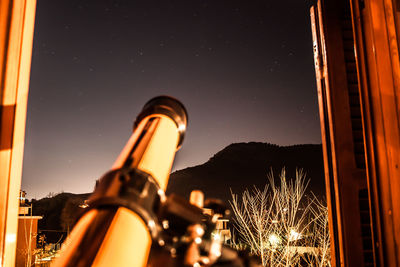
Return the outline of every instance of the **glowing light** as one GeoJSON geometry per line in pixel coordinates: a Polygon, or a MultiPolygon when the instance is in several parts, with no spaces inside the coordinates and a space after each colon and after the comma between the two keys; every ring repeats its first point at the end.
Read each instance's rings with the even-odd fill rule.
{"type": "Polygon", "coordinates": [[[221,255],[221,244],[219,243],[214,242],[211,244],[210,253],[210,254],[216,257],[220,257],[221,255]]]}
{"type": "Polygon", "coordinates": [[[281,240],[278,235],[274,234],[271,234],[268,239],[268,240],[271,245],[271,246],[275,246],[275,247],[279,245],[281,242],[281,240]]]}
{"type": "Polygon", "coordinates": [[[216,257],[220,257],[221,255],[221,247],[219,246],[214,245],[213,247],[212,245],[211,251],[212,249],[212,254],[216,256],[216,257]]]}
{"type": "Polygon", "coordinates": [[[7,234],[6,235],[6,243],[15,243],[16,241],[16,234],[14,233],[9,233],[7,234]]]}
{"type": "Polygon", "coordinates": [[[203,264],[209,264],[210,263],[210,259],[208,258],[203,258],[202,260],[203,264]]]}
{"type": "Polygon", "coordinates": [[[152,229],[156,227],[156,225],[154,221],[153,220],[149,220],[148,225],[150,229],[152,229]]]}
{"type": "Polygon", "coordinates": [[[221,240],[221,234],[219,233],[213,233],[212,236],[213,240],[217,240],[217,241],[221,240]]]}
{"type": "Polygon", "coordinates": [[[178,130],[181,132],[185,131],[186,127],[186,125],[182,124],[180,126],[179,124],[178,130]]]}
{"type": "Polygon", "coordinates": [[[199,237],[196,237],[198,238],[194,238],[196,239],[194,240],[196,244],[200,244],[202,241],[203,240],[199,237]]]}
{"type": "Polygon", "coordinates": [[[291,229],[289,235],[289,241],[293,241],[301,239],[301,234],[297,232],[293,229],[291,229]]]}
{"type": "Polygon", "coordinates": [[[161,203],[162,202],[165,202],[166,200],[166,196],[164,190],[160,189],[159,188],[157,192],[160,198],[161,203]]]}
{"type": "Polygon", "coordinates": [[[196,233],[200,236],[201,236],[205,233],[204,232],[203,228],[199,227],[196,228],[196,233]]]}
{"type": "Polygon", "coordinates": [[[168,229],[169,227],[169,221],[167,220],[163,220],[162,223],[162,225],[164,229],[168,229]]]}
{"type": "Polygon", "coordinates": [[[215,259],[221,256],[221,235],[219,232],[215,232],[213,233],[212,234],[212,241],[210,249],[210,257],[215,259]]]}

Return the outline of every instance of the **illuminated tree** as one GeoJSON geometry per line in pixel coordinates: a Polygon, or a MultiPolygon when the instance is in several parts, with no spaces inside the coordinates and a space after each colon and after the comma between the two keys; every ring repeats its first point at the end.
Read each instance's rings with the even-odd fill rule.
{"type": "Polygon", "coordinates": [[[309,247],[317,248],[310,251],[310,253],[304,254],[302,258],[309,266],[331,266],[330,261],[331,260],[330,253],[330,238],[328,224],[328,208],[324,205],[314,197],[315,200],[311,206],[310,211],[310,216],[309,220],[312,222],[308,228],[309,234],[305,236],[304,243],[309,247]]]}
{"type": "Polygon", "coordinates": [[[327,221],[327,209],[315,196],[305,199],[305,193],[308,183],[305,179],[305,174],[300,170],[296,171],[296,176],[294,180],[287,180],[285,170],[281,171],[279,186],[276,184],[272,172],[268,177],[269,182],[262,191],[254,186],[253,191],[245,190],[240,201],[237,194],[232,193],[232,199],[231,204],[234,215],[234,225],[238,235],[238,241],[245,244],[252,252],[260,257],[264,266],[330,266],[329,235],[327,221]]]}

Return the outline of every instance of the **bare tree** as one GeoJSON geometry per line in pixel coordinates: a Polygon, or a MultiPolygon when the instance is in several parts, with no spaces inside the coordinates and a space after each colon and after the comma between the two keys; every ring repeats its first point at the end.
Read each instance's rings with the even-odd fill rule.
{"type": "Polygon", "coordinates": [[[305,235],[304,242],[308,247],[318,248],[310,251],[310,253],[304,254],[302,256],[303,260],[307,263],[308,266],[322,267],[323,266],[331,266],[330,259],[331,261],[330,252],[330,238],[328,224],[328,210],[326,206],[313,195],[314,200],[310,210],[310,216],[309,220],[312,222],[309,228],[309,234],[305,235]]]}
{"type": "Polygon", "coordinates": [[[327,210],[318,200],[315,196],[311,198],[305,198],[305,192],[309,182],[305,180],[305,175],[302,170],[297,170],[295,180],[287,180],[284,168],[280,176],[280,182],[276,185],[272,171],[268,178],[269,182],[262,191],[254,186],[253,191],[245,190],[240,201],[237,194],[231,193],[232,197],[231,205],[234,215],[234,225],[238,235],[238,242],[244,243],[254,254],[259,255],[264,266],[301,266],[305,264],[309,266],[329,266],[329,234],[327,224],[327,210]]]}

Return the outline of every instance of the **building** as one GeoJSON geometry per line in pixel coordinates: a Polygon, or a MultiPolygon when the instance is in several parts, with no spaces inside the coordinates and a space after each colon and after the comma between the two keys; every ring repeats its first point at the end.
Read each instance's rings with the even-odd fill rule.
{"type": "Polygon", "coordinates": [[[218,218],[216,223],[216,227],[215,232],[221,240],[224,243],[230,240],[231,238],[231,233],[229,227],[229,219],[225,218],[222,210],[218,209],[219,204],[217,203],[211,203],[210,205],[210,201],[206,201],[208,206],[206,209],[204,206],[205,201],[204,200],[204,194],[202,191],[198,190],[193,190],[190,195],[190,203],[202,209],[204,214],[211,216],[217,216],[218,218]],[[216,211],[215,209],[216,206],[216,211]]]}
{"type": "Polygon", "coordinates": [[[35,262],[35,253],[36,245],[38,230],[38,221],[43,217],[39,216],[32,216],[32,206],[27,203],[25,199],[26,192],[22,191],[21,190],[19,200],[20,204],[19,208],[18,223],[17,239],[16,248],[16,261],[15,266],[19,267],[32,266],[35,262]],[[30,262],[29,265],[26,264],[30,262]]]}

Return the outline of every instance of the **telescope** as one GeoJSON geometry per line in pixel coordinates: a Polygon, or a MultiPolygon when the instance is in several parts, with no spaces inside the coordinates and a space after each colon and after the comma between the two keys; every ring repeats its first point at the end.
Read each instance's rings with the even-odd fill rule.
{"type": "Polygon", "coordinates": [[[152,240],[158,236],[159,227],[155,212],[160,202],[165,200],[164,194],[175,154],[182,144],[187,124],[187,113],[183,105],[177,100],[171,97],[161,96],[152,99],[146,103],[134,124],[133,133],[109,172],[102,177],[88,201],[89,208],[77,222],[62,248],[59,258],[54,262],[53,266],[146,266],[152,240]]]}
{"type": "Polygon", "coordinates": [[[63,245],[59,256],[51,266],[59,267],[116,266],[210,266],[220,260],[231,264],[223,266],[244,266],[235,251],[222,246],[221,241],[212,237],[218,217],[204,214],[201,205],[186,200],[173,194],[167,197],[165,193],[175,153],[182,146],[187,124],[187,113],[185,107],[177,100],[168,96],[160,96],[152,99],[146,103],[135,121],[133,133],[110,170],[97,183],[94,191],[87,202],[88,206],[78,220],[63,245]],[[148,262],[151,249],[158,253],[152,261],[148,262]]]}

